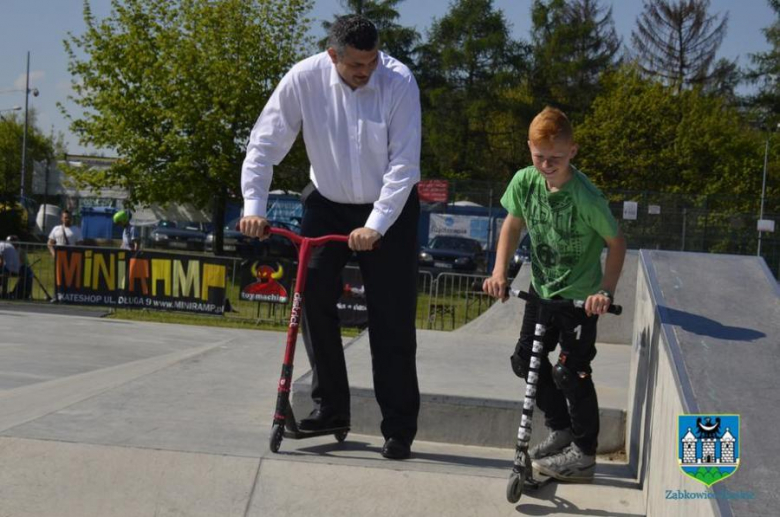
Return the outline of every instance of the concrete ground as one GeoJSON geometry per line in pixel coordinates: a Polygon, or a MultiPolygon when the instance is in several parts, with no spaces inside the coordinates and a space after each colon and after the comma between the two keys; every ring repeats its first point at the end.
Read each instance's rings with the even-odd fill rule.
{"type": "MultiPolygon", "coordinates": [[[[105,320],[71,313],[67,315],[32,313],[2,304],[0,316],[0,517],[34,516],[57,517],[157,516],[436,515],[464,516],[499,515],[642,515],[641,494],[624,464],[603,460],[594,485],[551,485],[513,505],[505,501],[506,478],[511,467],[512,450],[417,441],[410,461],[394,462],[380,458],[381,438],[352,433],[341,446],[329,437],[302,441],[284,440],[279,454],[269,453],[268,440],[285,335],[271,332],[105,320]]],[[[309,369],[301,347],[296,359],[296,378],[309,369]]]]}

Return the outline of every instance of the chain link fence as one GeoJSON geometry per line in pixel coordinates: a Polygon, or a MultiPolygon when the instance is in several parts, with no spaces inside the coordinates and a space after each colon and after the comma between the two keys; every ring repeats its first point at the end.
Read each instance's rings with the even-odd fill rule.
{"type": "MultiPolygon", "coordinates": [[[[741,196],[707,195],[602,189],[614,215],[618,221],[631,249],[650,249],[746,255],[759,255],[763,257],[774,276],[780,280],[780,197],[766,197],[763,219],[775,221],[777,231],[758,233],[757,226],[760,210],[759,192],[753,199],[741,196]]],[[[448,194],[449,202],[468,201],[480,205],[486,209],[485,215],[501,212],[500,199],[508,185],[496,182],[478,182],[466,180],[450,180],[448,194]]],[[[487,251],[494,252],[495,239],[487,251]]],[[[447,212],[447,206],[442,206],[440,210],[447,212]]]]}

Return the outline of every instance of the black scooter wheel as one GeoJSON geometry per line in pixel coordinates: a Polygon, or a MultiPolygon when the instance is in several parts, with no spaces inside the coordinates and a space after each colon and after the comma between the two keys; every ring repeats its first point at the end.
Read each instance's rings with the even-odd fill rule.
{"type": "Polygon", "coordinates": [[[274,424],[272,428],[269,445],[270,449],[273,453],[277,453],[279,451],[280,447],[283,437],[284,430],[284,426],[279,424],[274,424]]]}
{"type": "Polygon", "coordinates": [[[344,430],[336,433],[334,435],[337,441],[337,442],[341,443],[344,442],[349,432],[348,430],[344,430]]]}
{"type": "Polygon", "coordinates": [[[517,503],[521,498],[524,486],[525,475],[520,473],[512,472],[507,483],[506,496],[509,503],[517,503]]]}

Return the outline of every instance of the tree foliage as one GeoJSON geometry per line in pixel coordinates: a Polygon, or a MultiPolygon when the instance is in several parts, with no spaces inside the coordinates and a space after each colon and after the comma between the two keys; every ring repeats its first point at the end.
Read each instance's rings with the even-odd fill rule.
{"type": "Polygon", "coordinates": [[[527,48],[511,38],[507,22],[501,10],[494,9],[492,0],[459,0],[453,3],[445,16],[434,21],[428,33],[428,41],[420,47],[417,78],[421,86],[423,107],[423,170],[431,175],[450,178],[467,177],[474,179],[506,179],[515,169],[524,147],[524,136],[527,126],[528,107],[523,101],[522,78],[527,68],[527,48]]]}
{"type": "MultiPolygon", "coordinates": [[[[21,172],[24,120],[24,116],[10,115],[0,115],[0,239],[13,232],[26,238],[26,229],[24,224],[30,214],[26,214],[23,207],[28,205],[27,200],[22,204],[18,203],[21,189],[21,172]]],[[[61,136],[46,135],[37,127],[35,110],[31,109],[29,113],[25,177],[25,197],[29,198],[32,194],[33,168],[34,162],[54,162],[56,154],[65,152],[61,136]]]]}
{"type": "MultiPolygon", "coordinates": [[[[575,161],[598,185],[612,189],[643,190],[706,195],[722,194],[732,201],[735,209],[755,209],[761,187],[764,142],[763,135],[747,126],[738,111],[717,95],[706,95],[699,89],[687,90],[677,94],[674,88],[646,78],[635,68],[627,66],[604,78],[605,93],[594,102],[593,110],[576,132],[581,149],[575,161]]],[[[780,192],[775,186],[768,194],[776,197],[780,192]]]]}
{"type": "Polygon", "coordinates": [[[728,15],[709,15],[710,0],[645,0],[643,12],[637,21],[636,29],[632,33],[632,41],[637,61],[644,72],[676,87],[678,92],[685,87],[702,86],[713,79],[712,63],[727,31],[728,15]]]}
{"type": "Polygon", "coordinates": [[[780,0],[768,0],[770,5],[775,12],[776,17],[773,23],[762,30],[771,48],[766,52],[751,54],[751,61],[754,67],[748,74],[748,78],[760,87],[754,100],[755,104],[764,111],[768,122],[774,125],[780,122],[780,0]]]}
{"type": "Polygon", "coordinates": [[[217,228],[223,228],[221,212],[226,196],[237,191],[241,166],[250,130],[279,79],[302,54],[306,40],[308,0],[112,0],[112,13],[105,19],[94,18],[87,0],[84,5],[85,34],[78,36],[71,34],[65,43],[75,94],[72,100],[86,111],[69,119],[82,144],[115,151],[119,160],[103,175],[82,174],[80,179],[94,187],[112,185],[128,188],[131,203],[159,204],[191,202],[200,207],[214,206],[217,228]]]}
{"type": "Polygon", "coordinates": [[[603,7],[598,0],[535,0],[532,9],[532,36],[533,70],[530,77],[535,103],[540,108],[547,104],[559,106],[574,120],[578,120],[587,111],[598,92],[599,80],[602,74],[614,68],[617,54],[621,46],[621,40],[617,35],[612,17],[612,8],[603,7]]]}
{"type": "MultiPolygon", "coordinates": [[[[0,174],[2,178],[0,185],[0,202],[8,202],[18,197],[21,185],[21,169],[24,123],[24,115],[0,115],[0,174]]],[[[37,126],[37,115],[35,109],[30,109],[29,116],[27,142],[27,162],[25,172],[25,190],[27,194],[31,193],[31,189],[33,174],[33,162],[54,161],[56,152],[63,152],[62,138],[44,134],[37,126]]]]}

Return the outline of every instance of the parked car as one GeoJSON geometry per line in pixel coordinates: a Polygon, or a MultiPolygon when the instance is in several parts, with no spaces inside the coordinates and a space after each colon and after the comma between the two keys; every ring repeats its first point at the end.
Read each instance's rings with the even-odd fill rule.
{"type": "Polygon", "coordinates": [[[484,270],[485,262],[485,254],[479,241],[470,238],[453,236],[436,236],[429,242],[428,246],[421,249],[419,256],[419,262],[422,267],[428,267],[457,270],[471,272],[484,270]]]}
{"type": "Polygon", "coordinates": [[[203,251],[204,245],[208,228],[207,223],[188,221],[178,221],[178,222],[162,220],[152,232],[151,237],[151,245],[156,248],[189,250],[196,251],[203,251]]]}
{"type": "MultiPolygon", "coordinates": [[[[288,239],[281,236],[273,235],[262,241],[256,238],[247,237],[237,230],[237,226],[240,219],[236,218],[230,221],[224,226],[223,243],[223,250],[225,254],[246,257],[272,257],[287,258],[293,260],[297,260],[297,250],[294,244],[288,239]]],[[[299,234],[300,227],[290,223],[270,220],[271,226],[284,228],[299,234]]],[[[205,242],[205,250],[213,253],[215,235],[213,231],[206,235],[205,242]]]]}
{"type": "Polygon", "coordinates": [[[510,262],[508,270],[508,275],[511,277],[515,277],[520,270],[523,264],[526,263],[530,264],[531,260],[531,246],[530,233],[526,233],[522,239],[510,262]]]}

